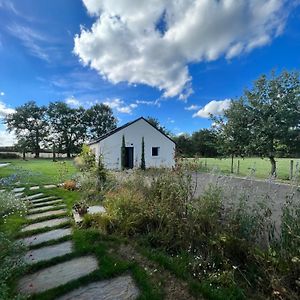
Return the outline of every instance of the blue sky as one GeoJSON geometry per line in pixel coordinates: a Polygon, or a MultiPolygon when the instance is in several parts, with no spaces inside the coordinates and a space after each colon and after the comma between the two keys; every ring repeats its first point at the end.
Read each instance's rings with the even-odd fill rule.
{"type": "MultiPolygon", "coordinates": [[[[186,132],[190,133],[201,128],[209,127],[211,122],[207,117],[209,112],[220,113],[228,106],[229,99],[238,97],[260,74],[282,69],[297,70],[300,65],[300,9],[297,1],[273,0],[224,0],[220,1],[196,0],[178,1],[176,6],[172,0],[154,0],[150,1],[134,0],[62,0],[40,1],[36,0],[16,1],[0,0],[0,118],[28,100],[34,100],[41,105],[54,101],[65,101],[73,106],[82,105],[86,107],[98,102],[104,102],[112,107],[121,124],[141,116],[154,116],[175,134],[186,132]]],[[[13,142],[13,136],[5,133],[5,127],[0,124],[0,145],[6,145],[13,142]]]]}

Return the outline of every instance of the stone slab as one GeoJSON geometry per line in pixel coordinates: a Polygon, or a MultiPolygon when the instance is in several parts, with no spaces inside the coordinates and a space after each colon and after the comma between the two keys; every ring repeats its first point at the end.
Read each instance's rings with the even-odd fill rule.
{"type": "Polygon", "coordinates": [[[27,196],[22,199],[26,200],[30,200],[42,197],[44,194],[42,193],[37,193],[39,194],[35,194],[28,196],[27,196]]]}
{"type": "Polygon", "coordinates": [[[84,257],[76,258],[41,270],[35,273],[25,276],[19,281],[18,286],[18,291],[23,294],[30,295],[42,292],[65,284],[69,282],[89,274],[96,270],[98,268],[98,264],[97,259],[93,256],[86,256],[84,257]]]}
{"type": "Polygon", "coordinates": [[[1,189],[0,192],[1,193],[5,192],[5,189],[1,189]]]}
{"type": "Polygon", "coordinates": [[[12,192],[17,193],[22,192],[26,189],[24,187],[20,187],[18,188],[14,188],[12,191],[12,192]]]}
{"type": "Polygon", "coordinates": [[[70,220],[68,217],[64,217],[64,218],[53,219],[36,223],[28,225],[21,229],[21,232],[26,232],[28,231],[40,229],[48,227],[54,227],[60,225],[69,221],[70,220]]]}
{"type": "Polygon", "coordinates": [[[29,220],[33,220],[46,217],[59,215],[63,214],[67,212],[68,211],[64,209],[61,209],[57,210],[50,211],[34,214],[28,215],[26,218],[29,220]]]}
{"type": "Polygon", "coordinates": [[[38,203],[53,199],[57,199],[59,197],[53,196],[47,196],[49,197],[40,198],[31,200],[30,202],[33,203],[38,203]]]}
{"type": "Polygon", "coordinates": [[[46,261],[56,257],[59,257],[67,254],[72,253],[72,243],[71,241],[68,241],[54,245],[48,246],[33,250],[28,251],[25,256],[24,259],[25,263],[29,264],[33,264],[42,261],[46,261]]]}
{"type": "Polygon", "coordinates": [[[44,185],[43,187],[47,189],[55,188],[58,186],[54,185],[44,185]]]}
{"type": "Polygon", "coordinates": [[[16,197],[20,197],[24,195],[24,193],[22,192],[18,192],[20,193],[15,193],[14,196],[16,197]]]}
{"type": "Polygon", "coordinates": [[[39,203],[34,203],[30,206],[34,208],[38,207],[41,207],[49,205],[51,205],[59,203],[63,203],[62,200],[63,199],[57,199],[55,200],[47,201],[39,203]]]}
{"type": "Polygon", "coordinates": [[[88,207],[87,212],[89,214],[105,213],[106,211],[106,209],[102,206],[101,206],[95,205],[97,206],[92,206],[88,207]]]}
{"type": "Polygon", "coordinates": [[[76,299],[81,300],[88,300],[92,299],[97,300],[130,300],[137,299],[140,293],[132,277],[128,275],[120,276],[109,280],[100,281],[91,283],[87,285],[76,289],[55,300],[72,300],[76,299]]]}
{"type": "Polygon", "coordinates": [[[38,212],[46,211],[49,210],[53,210],[60,209],[66,207],[66,205],[64,204],[60,204],[56,205],[49,205],[41,207],[39,207],[31,209],[28,210],[28,213],[31,214],[38,212]]]}
{"type": "Polygon", "coordinates": [[[33,235],[29,237],[24,238],[19,240],[20,241],[27,246],[33,246],[46,242],[62,238],[68,236],[69,236],[73,233],[72,232],[71,228],[66,228],[62,229],[58,229],[49,231],[44,233],[33,235]]]}
{"type": "Polygon", "coordinates": [[[37,186],[33,186],[28,189],[30,190],[37,190],[41,187],[37,186]]]}

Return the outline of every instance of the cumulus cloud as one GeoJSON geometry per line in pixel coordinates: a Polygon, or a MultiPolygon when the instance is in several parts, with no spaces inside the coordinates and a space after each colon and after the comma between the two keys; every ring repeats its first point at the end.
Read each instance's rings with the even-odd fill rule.
{"type": "Polygon", "coordinates": [[[65,99],[65,103],[66,103],[71,106],[75,107],[79,107],[81,105],[80,101],[73,96],[72,96],[70,97],[69,97],[65,99]]]}
{"type": "Polygon", "coordinates": [[[200,107],[197,105],[192,104],[192,105],[189,106],[184,108],[185,110],[189,111],[198,110],[200,107]]]}
{"type": "Polygon", "coordinates": [[[0,101],[0,118],[3,117],[8,116],[6,115],[11,114],[15,112],[16,111],[12,108],[8,107],[5,103],[0,101]]]}
{"type": "Polygon", "coordinates": [[[115,99],[108,99],[102,103],[110,107],[120,113],[129,114],[131,114],[133,110],[134,109],[138,107],[138,104],[134,103],[128,105],[122,100],[118,98],[113,98],[115,99]]]}
{"type": "Polygon", "coordinates": [[[5,130],[1,130],[0,128],[0,146],[11,146],[15,144],[17,140],[16,141],[16,137],[14,133],[9,133],[5,130]]]}
{"type": "Polygon", "coordinates": [[[170,97],[177,96],[183,100],[192,93],[191,83],[192,79],[188,69],[188,63],[202,62],[215,60],[223,56],[230,59],[269,43],[283,31],[287,18],[292,6],[297,1],[279,0],[180,0],[176,1],[172,0],[82,0],[89,14],[97,19],[90,29],[82,27],[80,33],[74,37],[74,52],[80,59],[82,63],[98,71],[101,76],[113,83],[126,82],[133,84],[146,84],[162,91],[164,97],[170,97]]]}
{"type": "Polygon", "coordinates": [[[221,115],[225,112],[224,111],[230,107],[231,101],[230,99],[223,99],[225,100],[216,101],[218,100],[213,100],[208,103],[196,113],[192,116],[194,117],[207,118],[209,118],[211,114],[214,115],[221,115]]]}

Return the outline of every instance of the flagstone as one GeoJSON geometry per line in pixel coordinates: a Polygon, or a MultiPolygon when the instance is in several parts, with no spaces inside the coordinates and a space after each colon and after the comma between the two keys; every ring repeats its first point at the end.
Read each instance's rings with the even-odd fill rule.
{"type": "Polygon", "coordinates": [[[65,209],[58,209],[60,210],[56,210],[44,212],[33,214],[28,215],[26,218],[29,220],[33,220],[46,217],[60,215],[65,213],[68,211],[65,209]]]}
{"type": "Polygon", "coordinates": [[[50,205],[39,207],[33,208],[28,210],[28,213],[31,214],[39,212],[41,212],[49,210],[55,210],[60,209],[66,207],[66,205],[64,204],[59,204],[59,203],[56,205],[50,205]]]}
{"type": "Polygon", "coordinates": [[[32,246],[40,244],[46,242],[62,238],[68,236],[69,236],[73,233],[72,232],[71,228],[65,228],[63,229],[57,229],[49,231],[44,233],[33,235],[29,237],[24,238],[19,240],[20,241],[27,246],[32,246]]]}
{"type": "Polygon", "coordinates": [[[43,202],[47,200],[51,200],[59,198],[56,196],[47,196],[49,197],[40,198],[31,200],[30,202],[32,203],[36,203],[43,202]]]}
{"type": "Polygon", "coordinates": [[[37,190],[41,187],[37,186],[33,186],[28,189],[30,190],[37,190]]]}
{"type": "Polygon", "coordinates": [[[102,281],[94,282],[76,289],[68,293],[63,296],[58,298],[57,300],[71,300],[75,299],[86,300],[94,299],[109,300],[130,300],[137,299],[140,293],[134,281],[130,275],[124,275],[116,278],[111,279],[102,281]]]}
{"type": "Polygon", "coordinates": [[[26,200],[30,200],[34,199],[39,198],[45,194],[41,193],[37,193],[39,194],[35,194],[28,196],[27,196],[22,199],[26,200]]]}
{"type": "Polygon", "coordinates": [[[21,192],[22,192],[26,189],[24,187],[20,187],[18,188],[14,188],[12,191],[16,193],[21,192]]]}
{"type": "Polygon", "coordinates": [[[49,189],[58,187],[57,186],[52,184],[50,185],[44,185],[44,188],[49,189]]]}
{"type": "Polygon", "coordinates": [[[67,254],[72,253],[72,243],[71,241],[68,241],[49,246],[44,247],[37,249],[31,250],[27,252],[24,258],[24,261],[28,264],[33,264],[42,261],[46,261],[56,257],[59,257],[67,254]]]}
{"type": "Polygon", "coordinates": [[[22,192],[18,192],[20,193],[15,193],[14,196],[16,197],[20,197],[25,194],[22,192]]]}
{"type": "Polygon", "coordinates": [[[39,203],[34,203],[30,206],[34,208],[46,206],[59,203],[63,203],[62,199],[57,199],[55,200],[47,201],[39,203]]]}
{"type": "Polygon", "coordinates": [[[40,229],[48,227],[54,227],[60,225],[69,221],[70,220],[68,217],[64,217],[64,218],[53,219],[36,223],[35,223],[28,225],[21,229],[21,232],[26,232],[28,231],[40,229]]]}
{"type": "Polygon", "coordinates": [[[35,273],[24,276],[18,283],[18,291],[23,294],[30,295],[42,292],[65,284],[69,282],[89,274],[96,270],[98,268],[98,264],[97,259],[93,256],[84,256],[86,257],[75,258],[71,260],[40,270],[35,273]]]}

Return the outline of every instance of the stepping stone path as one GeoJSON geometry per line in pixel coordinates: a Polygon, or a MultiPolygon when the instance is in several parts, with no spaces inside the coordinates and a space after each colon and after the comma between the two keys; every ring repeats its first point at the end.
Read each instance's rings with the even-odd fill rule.
{"type": "Polygon", "coordinates": [[[15,193],[22,192],[26,189],[23,187],[19,187],[21,188],[15,188],[11,191],[15,193]]]}
{"type": "Polygon", "coordinates": [[[86,300],[94,299],[109,300],[123,300],[136,299],[139,295],[139,291],[136,286],[133,280],[130,275],[121,276],[108,280],[96,282],[91,283],[86,286],[81,287],[63,296],[58,298],[57,300],[71,300],[75,299],[86,300]]]}
{"type": "Polygon", "coordinates": [[[67,229],[58,229],[49,231],[44,233],[33,235],[29,237],[24,238],[20,240],[23,243],[27,246],[35,246],[45,242],[53,241],[59,239],[69,236],[72,234],[72,230],[69,228],[65,228],[67,229]]]}
{"type": "Polygon", "coordinates": [[[35,214],[28,215],[26,218],[29,220],[34,220],[39,219],[45,217],[61,215],[67,213],[66,209],[60,209],[56,210],[52,210],[54,211],[50,210],[52,211],[43,212],[35,214]]]}
{"type": "Polygon", "coordinates": [[[64,242],[54,245],[48,246],[33,250],[28,251],[24,258],[25,262],[29,264],[33,264],[42,261],[50,260],[50,259],[72,253],[72,242],[70,241],[66,241],[68,242],[64,242]]]}
{"type": "MultiPolygon", "coordinates": [[[[26,275],[18,281],[17,288],[20,293],[28,296],[40,293],[59,286],[88,275],[95,271],[99,268],[97,259],[92,255],[73,258],[63,257],[68,254],[72,254],[73,248],[72,241],[61,241],[61,239],[66,238],[72,235],[72,228],[64,228],[54,229],[50,227],[62,225],[70,220],[70,218],[60,216],[67,213],[66,206],[61,199],[58,199],[54,196],[45,196],[42,192],[26,197],[21,198],[29,203],[30,207],[26,218],[32,222],[37,221],[22,228],[20,232],[27,232],[32,230],[43,229],[48,231],[38,234],[33,234],[19,240],[28,247],[35,247],[27,252],[24,257],[24,261],[30,265],[60,257],[66,261],[57,263],[49,267],[43,268],[31,274],[26,275]],[[42,246],[47,242],[51,242],[51,245],[42,246]],[[46,220],[50,217],[54,218],[46,220]]],[[[69,300],[74,299],[87,300],[91,299],[114,300],[137,299],[140,293],[134,281],[130,275],[124,275],[116,278],[91,283],[76,289],[66,294],[59,298],[61,300],[69,300]]],[[[91,213],[99,212],[98,206],[97,209],[91,211],[91,213]]]]}
{"type": "Polygon", "coordinates": [[[61,204],[57,205],[50,205],[34,208],[33,209],[29,209],[28,213],[33,213],[45,211],[59,209],[66,207],[66,205],[64,204],[61,204]]]}
{"type": "Polygon", "coordinates": [[[29,190],[33,191],[31,190],[37,190],[41,187],[37,186],[33,186],[29,188],[29,190]]]}
{"type": "Polygon", "coordinates": [[[65,218],[53,219],[36,223],[28,225],[20,230],[22,231],[20,232],[24,232],[33,230],[42,229],[48,227],[54,227],[65,223],[69,221],[70,219],[66,217],[65,218]]]}
{"type": "Polygon", "coordinates": [[[27,275],[20,280],[18,284],[18,292],[28,295],[39,293],[45,291],[49,289],[54,288],[67,283],[71,281],[87,275],[98,269],[98,263],[96,258],[92,256],[84,256],[86,257],[75,258],[71,260],[46,268],[29,275],[27,275]]]}

